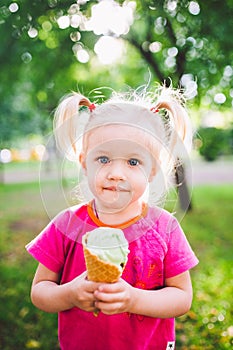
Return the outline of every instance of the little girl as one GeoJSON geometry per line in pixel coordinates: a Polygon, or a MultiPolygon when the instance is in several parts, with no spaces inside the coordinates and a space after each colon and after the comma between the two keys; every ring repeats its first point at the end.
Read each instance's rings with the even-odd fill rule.
{"type": "Polygon", "coordinates": [[[162,208],[147,205],[150,197],[158,199],[167,188],[168,180],[174,168],[174,162],[180,154],[190,150],[192,133],[188,116],[177,93],[170,88],[159,88],[155,95],[149,94],[140,99],[136,97],[134,101],[118,96],[100,105],[94,105],[85,97],[77,93],[70,94],[61,101],[55,113],[55,136],[59,148],[63,150],[67,157],[73,156],[80,164],[92,196],[91,200],[63,211],[54,218],[49,224],[27,247],[28,251],[39,263],[32,285],[31,298],[34,305],[47,312],[59,312],[59,338],[61,350],[158,350],[175,349],[174,318],[184,314],[190,309],[192,298],[192,287],[189,272],[198,262],[185,236],[176,219],[162,208]],[[96,228],[105,226],[122,229],[129,244],[130,253],[122,276],[116,283],[98,283],[88,280],[81,241],[84,234],[96,228]],[[82,135],[81,152],[77,150],[82,135]],[[95,316],[98,309],[98,317],[95,316]]]}

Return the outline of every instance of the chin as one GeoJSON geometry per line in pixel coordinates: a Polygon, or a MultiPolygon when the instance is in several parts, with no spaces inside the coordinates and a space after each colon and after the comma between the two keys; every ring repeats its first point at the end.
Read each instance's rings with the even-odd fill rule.
{"type": "Polygon", "coordinates": [[[119,212],[125,210],[123,209],[127,208],[130,202],[128,201],[122,201],[118,200],[116,201],[101,201],[102,211],[107,211],[105,212],[111,213],[111,211],[115,212],[119,212]]]}

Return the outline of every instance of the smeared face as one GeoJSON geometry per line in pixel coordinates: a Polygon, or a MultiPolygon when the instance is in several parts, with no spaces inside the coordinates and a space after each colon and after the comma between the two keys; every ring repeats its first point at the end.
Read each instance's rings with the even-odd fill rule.
{"type": "Polygon", "coordinates": [[[81,163],[88,180],[89,187],[95,198],[99,209],[105,212],[113,211],[119,211],[123,210],[133,203],[139,201],[144,193],[148,184],[152,179],[155,174],[155,162],[152,157],[149,149],[147,140],[149,135],[137,128],[125,125],[109,125],[97,128],[88,135],[86,142],[85,152],[81,156],[81,163]]]}

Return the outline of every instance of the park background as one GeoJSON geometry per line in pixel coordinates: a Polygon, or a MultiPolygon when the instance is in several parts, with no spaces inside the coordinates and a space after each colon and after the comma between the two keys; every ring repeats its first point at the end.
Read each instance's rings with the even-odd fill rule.
{"type": "Polygon", "coordinates": [[[77,170],[75,166],[65,161],[55,152],[53,139],[51,135],[53,112],[60,98],[72,90],[78,90],[99,104],[115,90],[124,92],[131,88],[141,92],[147,87],[153,90],[157,82],[182,88],[195,130],[194,147],[190,162],[186,165],[186,183],[191,202],[190,210],[181,211],[179,193],[173,191],[167,203],[168,208],[177,212],[187,236],[200,261],[199,265],[191,272],[194,289],[194,299],[192,308],[188,314],[177,319],[177,349],[231,349],[233,342],[232,296],[233,292],[232,254],[233,172],[233,120],[232,116],[233,90],[233,47],[231,38],[232,32],[233,1],[208,0],[204,1],[171,0],[159,1],[99,1],[20,0],[16,1],[1,1],[0,6],[0,167],[0,228],[1,232],[0,247],[0,348],[4,350],[27,349],[58,350],[56,316],[43,313],[33,307],[29,299],[30,287],[36,264],[26,252],[23,246],[39,233],[53,215],[68,205],[73,204],[77,170]]]}

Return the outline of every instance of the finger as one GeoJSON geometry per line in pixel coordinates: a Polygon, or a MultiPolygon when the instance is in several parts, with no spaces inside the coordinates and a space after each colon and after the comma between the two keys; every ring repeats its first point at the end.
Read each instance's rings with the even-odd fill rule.
{"type": "Polygon", "coordinates": [[[99,301],[95,303],[95,307],[103,313],[107,315],[115,314],[118,313],[123,312],[121,308],[122,308],[122,303],[117,302],[115,303],[110,303],[110,304],[102,302],[103,301],[99,301]]]}
{"type": "Polygon", "coordinates": [[[112,303],[120,301],[122,301],[124,297],[123,293],[109,293],[99,292],[98,290],[94,292],[94,296],[97,301],[101,301],[105,303],[112,303]]]}
{"type": "Polygon", "coordinates": [[[100,309],[98,309],[94,306],[92,305],[94,304],[88,304],[90,305],[84,304],[86,305],[82,305],[78,307],[88,312],[94,312],[92,313],[98,312],[96,311],[100,309]]]}
{"type": "Polygon", "coordinates": [[[117,283],[113,283],[101,284],[98,286],[98,290],[99,292],[110,293],[117,293],[123,290],[123,287],[121,283],[115,282],[117,283]]]}
{"type": "Polygon", "coordinates": [[[101,284],[102,283],[92,282],[94,281],[85,280],[85,287],[86,291],[92,293],[98,289],[101,284]]]}

